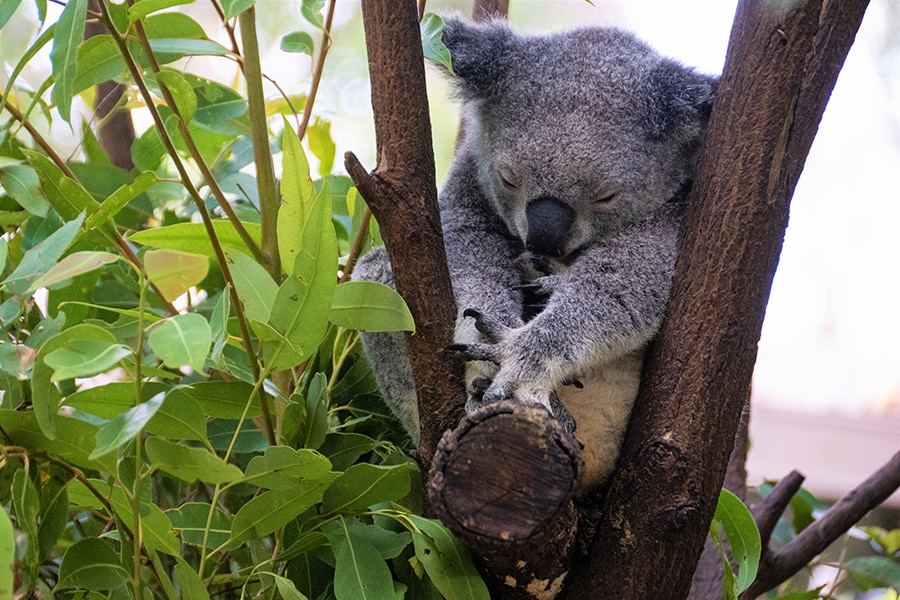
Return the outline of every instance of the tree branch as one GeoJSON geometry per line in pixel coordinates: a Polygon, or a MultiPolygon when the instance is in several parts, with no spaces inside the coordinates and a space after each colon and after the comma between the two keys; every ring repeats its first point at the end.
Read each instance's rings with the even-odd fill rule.
{"type": "Polygon", "coordinates": [[[686,598],[714,509],[751,379],[763,317],[787,221],[789,201],[829,95],[867,4],[866,0],[830,0],[824,13],[821,0],[781,3],[745,0],[739,3],[727,57],[679,244],[675,278],[666,319],[645,364],[645,374],[618,470],[614,476],[588,564],[573,577],[568,598],[587,598],[600,588],[607,597],[686,598]]]}
{"type": "Polygon", "coordinates": [[[822,517],[810,525],[785,547],[770,551],[764,541],[765,550],[757,578],[748,590],[741,596],[741,600],[750,600],[785,581],[802,568],[848,530],[871,510],[882,503],[900,487],[900,452],[898,452],[888,462],[861,484],[842,498],[822,517]]]}
{"type": "Polygon", "coordinates": [[[364,0],[362,5],[370,74],[379,165],[369,175],[352,153],[345,156],[345,166],[378,221],[393,268],[397,290],[406,301],[416,322],[416,332],[407,338],[418,399],[421,424],[420,456],[427,468],[442,433],[457,422],[461,415],[464,396],[461,362],[447,348],[452,341],[456,310],[448,271],[438,208],[431,134],[416,2],[412,0],[364,0]]]}
{"type": "Polygon", "coordinates": [[[793,471],[777,483],[769,495],[758,504],[751,507],[751,512],[758,528],[763,548],[767,548],[772,534],[779,519],[786,509],[792,498],[800,488],[804,480],[804,476],[797,471],[793,471]]]}

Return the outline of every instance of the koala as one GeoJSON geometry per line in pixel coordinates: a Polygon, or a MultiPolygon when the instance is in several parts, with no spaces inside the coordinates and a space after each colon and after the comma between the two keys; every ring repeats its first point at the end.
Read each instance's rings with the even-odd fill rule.
{"type": "MultiPolygon", "coordinates": [[[[453,81],[462,102],[462,132],[453,164],[439,197],[446,251],[458,310],[454,347],[466,359],[467,411],[500,399],[542,404],[563,420],[574,419],[574,434],[584,446],[586,489],[601,485],[612,473],[638,388],[644,350],[661,324],[674,271],[676,239],[718,81],[662,56],[628,32],[613,28],[591,27],[542,35],[520,35],[501,19],[475,25],[453,15],[445,18],[442,38],[452,57],[453,81]]],[[[414,391],[401,334],[364,334],[363,342],[388,403],[415,440],[419,432],[414,391]]],[[[392,284],[387,255],[380,249],[362,258],[353,277],[392,284]]]]}

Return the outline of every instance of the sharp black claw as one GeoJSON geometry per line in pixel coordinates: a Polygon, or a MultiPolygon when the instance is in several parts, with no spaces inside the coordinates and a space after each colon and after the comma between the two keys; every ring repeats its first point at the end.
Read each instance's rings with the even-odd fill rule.
{"type": "Polygon", "coordinates": [[[583,383],[576,378],[572,377],[563,381],[563,385],[569,385],[573,386],[578,389],[583,389],[584,387],[583,383]]]}
{"type": "Polygon", "coordinates": [[[463,311],[463,316],[472,318],[477,321],[483,319],[483,314],[479,310],[472,308],[468,308],[463,311]]]}
{"type": "Polygon", "coordinates": [[[532,292],[536,293],[542,291],[543,287],[539,284],[534,282],[526,282],[528,283],[523,283],[512,286],[512,289],[520,291],[532,292]]]}
{"type": "Polygon", "coordinates": [[[463,353],[467,352],[469,348],[467,344],[461,343],[454,343],[447,346],[447,349],[454,352],[458,352],[463,353]]]}

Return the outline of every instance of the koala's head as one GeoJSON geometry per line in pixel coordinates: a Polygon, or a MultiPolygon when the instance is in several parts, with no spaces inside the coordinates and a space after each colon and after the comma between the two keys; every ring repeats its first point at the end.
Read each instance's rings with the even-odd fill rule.
{"type": "Polygon", "coordinates": [[[522,36],[500,20],[475,25],[456,17],[447,17],[442,39],[450,51],[458,89],[463,101],[465,151],[472,153],[480,185],[513,234],[519,237],[531,251],[564,259],[595,241],[647,215],[677,194],[691,176],[714,96],[717,79],[703,75],[663,57],[629,33],[616,29],[595,27],[548,35],[522,36]]]}

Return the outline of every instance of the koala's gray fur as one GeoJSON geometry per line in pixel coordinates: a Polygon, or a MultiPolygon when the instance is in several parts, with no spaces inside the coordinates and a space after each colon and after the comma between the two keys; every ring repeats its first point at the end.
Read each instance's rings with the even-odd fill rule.
{"type": "MultiPolygon", "coordinates": [[[[443,40],[451,52],[463,113],[462,141],[440,197],[442,226],[457,306],[456,346],[467,359],[468,408],[503,399],[540,403],[550,408],[558,396],[577,423],[576,435],[585,446],[588,487],[602,482],[612,472],[637,389],[643,351],[661,322],[670,287],[683,204],[715,92],[716,81],[662,57],[632,35],[616,29],[594,27],[548,35],[522,36],[501,20],[475,25],[455,17],[445,19],[443,40]],[[539,296],[541,311],[527,322],[523,294],[539,296]]],[[[365,335],[364,343],[389,404],[416,440],[418,423],[409,367],[399,335],[365,335]]],[[[373,252],[360,262],[354,277],[391,283],[385,253],[373,252]]]]}

